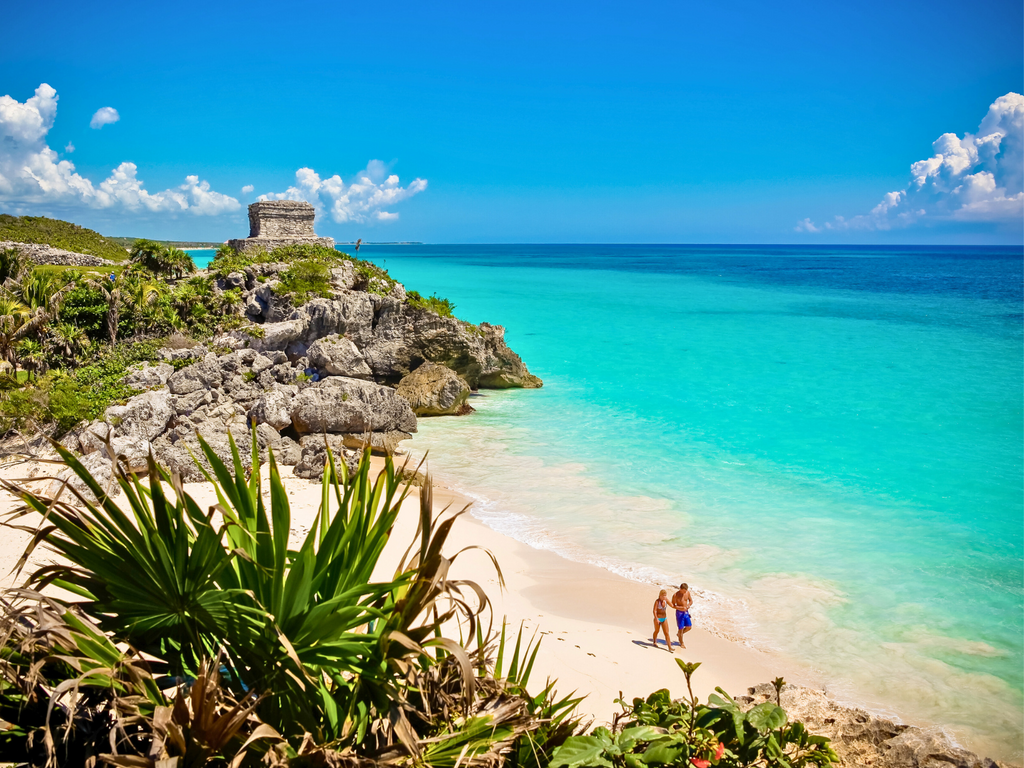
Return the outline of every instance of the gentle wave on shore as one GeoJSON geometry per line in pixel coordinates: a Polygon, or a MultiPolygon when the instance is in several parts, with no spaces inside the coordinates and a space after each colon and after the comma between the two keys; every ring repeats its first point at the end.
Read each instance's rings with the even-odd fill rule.
{"type": "Polygon", "coordinates": [[[990,753],[1020,761],[1022,702],[1022,443],[1021,266],[1019,254],[1004,250],[839,249],[827,253],[774,247],[738,249],[593,246],[416,247],[363,249],[411,288],[452,298],[461,318],[505,323],[510,344],[546,382],[539,392],[487,392],[472,401],[478,413],[463,419],[423,419],[413,449],[430,450],[436,470],[481,501],[475,513],[493,527],[531,544],[647,582],[672,583],[684,578],[706,593],[697,617],[724,635],[771,648],[814,665],[831,694],[916,721],[949,724],[990,753]]]}

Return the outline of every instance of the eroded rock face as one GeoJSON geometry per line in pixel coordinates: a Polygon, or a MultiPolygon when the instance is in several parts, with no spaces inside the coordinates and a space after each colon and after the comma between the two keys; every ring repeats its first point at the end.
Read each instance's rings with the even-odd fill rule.
{"type": "MultiPolygon", "coordinates": [[[[427,310],[414,307],[396,295],[380,296],[360,291],[341,290],[331,299],[318,298],[292,310],[285,320],[261,324],[262,337],[254,338],[241,329],[217,338],[213,344],[238,349],[247,348],[265,352],[282,351],[291,356],[308,356],[313,343],[332,335],[345,336],[361,354],[376,381],[395,384],[426,361],[436,362],[453,370],[473,388],[536,388],[542,386],[541,380],[529,372],[519,356],[504,343],[504,328],[484,323],[474,326],[452,318],[443,318],[427,310]]],[[[262,315],[253,318],[267,320],[282,313],[275,296],[262,315]]]]}
{"type": "Polygon", "coordinates": [[[401,379],[396,390],[397,394],[409,401],[414,413],[419,416],[463,415],[473,411],[467,402],[470,392],[469,385],[450,369],[437,363],[425,362],[414,371],[401,379]]]}
{"type": "Polygon", "coordinates": [[[300,454],[299,460],[294,467],[293,472],[296,476],[313,480],[320,480],[325,470],[327,459],[327,448],[329,447],[336,463],[345,462],[349,472],[354,472],[358,466],[359,458],[359,452],[345,449],[343,437],[339,435],[307,435],[302,437],[299,444],[300,454]]]}
{"type": "Polygon", "coordinates": [[[132,438],[138,440],[151,440],[164,432],[169,422],[174,415],[169,392],[165,390],[155,390],[133,397],[123,406],[110,406],[105,413],[105,421],[115,428],[115,432],[118,436],[132,438]]]}
{"type": "Polygon", "coordinates": [[[174,372],[174,367],[166,363],[161,363],[155,366],[144,364],[138,369],[129,374],[125,379],[125,383],[133,389],[144,390],[164,386],[169,378],[174,372]]]}
{"type": "Polygon", "coordinates": [[[308,349],[307,356],[311,365],[324,371],[326,375],[331,375],[362,379],[372,379],[372,372],[359,350],[350,339],[333,334],[312,342],[308,349]]]}
{"type": "MultiPolygon", "coordinates": [[[[875,768],[994,768],[1003,765],[963,749],[938,727],[924,729],[894,722],[859,709],[841,706],[819,691],[794,685],[785,685],[781,693],[781,705],[792,720],[802,721],[812,733],[829,737],[844,768],[867,766],[875,768]]],[[[765,683],[748,689],[748,695],[736,699],[744,708],[768,701],[776,701],[773,685],[765,683]]]]}
{"type": "Polygon", "coordinates": [[[330,377],[301,391],[292,404],[291,417],[294,428],[300,433],[350,433],[398,431],[407,432],[416,432],[416,417],[407,401],[400,397],[391,389],[369,382],[343,377],[330,377]]]}

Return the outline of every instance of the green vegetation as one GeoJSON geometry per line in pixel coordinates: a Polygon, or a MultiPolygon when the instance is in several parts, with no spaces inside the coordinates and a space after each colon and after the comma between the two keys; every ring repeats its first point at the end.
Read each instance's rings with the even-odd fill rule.
{"type": "Polygon", "coordinates": [[[355,261],[350,256],[334,249],[314,244],[298,244],[279,248],[270,252],[259,250],[239,252],[225,245],[218,250],[208,268],[210,275],[216,278],[224,278],[232,272],[242,272],[247,267],[260,264],[277,263],[289,263],[301,261],[322,265],[328,269],[339,266],[346,261],[355,261]]]}
{"type": "Polygon", "coordinates": [[[331,289],[330,282],[330,274],[326,265],[308,260],[299,260],[293,262],[289,268],[280,274],[280,284],[277,290],[280,295],[289,297],[295,306],[300,306],[315,297],[329,298],[331,289]]]}
{"type": "Polygon", "coordinates": [[[450,300],[439,297],[435,294],[429,297],[424,297],[416,291],[408,291],[406,301],[413,307],[430,311],[442,317],[453,317],[455,306],[450,300]]]}
{"type": "MultiPolygon", "coordinates": [[[[292,510],[271,452],[267,490],[257,472],[247,474],[233,440],[230,467],[201,440],[220,514],[213,516],[150,457],[147,484],[116,469],[124,507],[112,501],[71,452],[55,447],[92,496],[67,485],[57,498],[2,479],[0,485],[26,503],[4,523],[16,527],[22,515],[45,515],[21,562],[42,544],[60,557],[29,574],[22,589],[0,602],[0,751],[8,760],[33,765],[85,762],[129,766],[350,766],[354,768],[553,768],[674,766],[680,768],[820,768],[839,761],[826,738],[811,735],[778,705],[784,680],[775,680],[776,700],[744,710],[722,690],[702,705],[693,694],[690,679],[700,664],[677,661],[686,678],[688,697],[674,702],[666,689],[633,701],[611,725],[583,735],[574,696],[558,697],[552,681],[532,695],[530,680],[540,643],[490,629],[490,602],[478,584],[445,578],[455,558],[441,554],[457,514],[434,518],[430,478],[421,478],[418,528],[391,580],[372,580],[416,472],[391,462],[373,479],[367,449],[353,473],[327,450],[318,515],[298,547],[289,548],[292,510]],[[51,584],[74,596],[59,600],[41,594],[51,584]]],[[[254,467],[259,461],[255,429],[249,436],[254,467]]]]}
{"type": "Polygon", "coordinates": [[[43,544],[60,554],[60,563],[37,569],[0,617],[0,696],[0,753],[13,762],[61,764],[70,757],[146,767],[175,756],[188,766],[322,765],[455,767],[497,765],[505,760],[522,768],[543,768],[556,748],[579,728],[572,698],[557,699],[550,684],[536,696],[526,692],[538,647],[518,636],[513,650],[487,627],[489,600],[476,584],[444,578],[453,560],[441,554],[457,514],[434,520],[429,481],[420,492],[420,526],[392,580],[371,580],[409,487],[391,462],[372,480],[368,450],[352,475],[327,452],[319,515],[299,547],[288,548],[291,519],[288,499],[272,456],[268,493],[265,497],[258,472],[248,478],[236,449],[229,468],[203,443],[221,513],[213,518],[151,458],[148,486],[118,471],[126,508],[114,504],[72,454],[59,448],[61,456],[100,501],[78,494],[80,508],[2,480],[2,485],[48,519],[28,549],[43,544]],[[74,602],[56,601],[38,592],[50,583],[75,595],[74,602]]]}
{"type": "Polygon", "coordinates": [[[28,216],[18,217],[0,213],[0,241],[11,241],[27,243],[46,244],[69,251],[96,256],[115,261],[124,261],[127,257],[125,247],[114,240],[103,236],[93,231],[65,221],[41,217],[28,216]]]}
{"type": "Polygon", "coordinates": [[[598,727],[590,735],[569,737],[554,753],[550,768],[581,768],[585,766],[604,766],[608,768],[643,768],[647,766],[691,766],[695,768],[709,768],[713,765],[766,768],[808,768],[840,762],[826,737],[811,735],[801,722],[791,722],[780,704],[783,678],[775,679],[776,703],[764,702],[744,711],[722,688],[716,688],[719,694],[710,696],[707,704],[701,704],[692,691],[691,678],[700,664],[676,659],[686,678],[688,697],[674,702],[667,689],[660,690],[643,699],[635,698],[630,706],[619,698],[623,713],[615,718],[612,729],[598,727]]]}

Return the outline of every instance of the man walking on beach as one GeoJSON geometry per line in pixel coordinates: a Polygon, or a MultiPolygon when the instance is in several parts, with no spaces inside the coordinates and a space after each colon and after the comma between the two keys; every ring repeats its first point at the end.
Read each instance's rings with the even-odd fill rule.
{"type": "Polygon", "coordinates": [[[689,608],[693,605],[693,600],[687,584],[682,582],[679,589],[673,596],[671,602],[672,606],[676,609],[677,634],[680,647],[685,649],[685,645],[683,639],[684,634],[692,629],[692,621],[689,612],[689,608]]]}

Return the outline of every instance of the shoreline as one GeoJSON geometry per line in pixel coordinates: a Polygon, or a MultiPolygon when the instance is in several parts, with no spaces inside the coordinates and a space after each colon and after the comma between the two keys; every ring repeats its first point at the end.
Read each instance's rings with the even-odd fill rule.
{"type": "MultiPolygon", "coordinates": [[[[651,642],[651,606],[659,588],[678,586],[644,584],[595,565],[572,560],[554,551],[536,548],[492,528],[472,514],[473,499],[441,478],[433,478],[435,516],[467,509],[453,528],[448,541],[448,555],[464,550],[453,565],[449,577],[477,581],[491,601],[494,630],[500,631],[503,616],[512,634],[522,625],[525,637],[537,636],[542,640],[532,679],[539,690],[542,680],[555,680],[559,695],[586,695],[578,709],[593,726],[607,725],[619,708],[615,701],[621,694],[627,700],[667,687],[674,698],[685,694],[685,680],[674,659],[702,663],[693,680],[694,693],[703,701],[720,686],[733,697],[746,696],[751,689],[781,675],[790,683],[833,698],[820,674],[799,660],[703,629],[699,609],[684,649],[669,653],[662,641],[656,649],[651,642]],[[473,547],[489,550],[499,562],[505,585],[503,590],[489,556],[473,547]]],[[[320,502],[320,483],[293,476],[285,466],[282,477],[292,510],[291,540],[296,544],[308,529],[320,502]]],[[[418,489],[414,488],[399,514],[393,535],[374,572],[374,578],[389,579],[415,532],[418,520],[418,489]]],[[[0,544],[0,588],[13,587],[11,571],[31,536],[24,531],[8,530],[0,544]]],[[[903,720],[890,711],[832,698],[841,708],[863,710],[875,716],[947,734],[957,746],[964,746],[963,733],[936,724],[903,720]]],[[[0,465],[0,474],[10,478],[49,474],[47,464],[0,465]]],[[[184,484],[187,491],[203,506],[216,503],[212,487],[206,482],[184,484]]],[[[1000,754],[989,745],[971,739],[967,750],[1000,754]]],[[[0,516],[14,506],[13,498],[4,493],[0,503],[0,516]]],[[[26,569],[48,560],[38,549],[26,569]]],[[[374,473],[383,466],[383,459],[373,457],[374,473]]],[[[700,590],[691,586],[700,607],[700,590]]],[[[261,471],[266,480],[268,464],[261,471]]]]}
{"type": "MultiPolygon", "coordinates": [[[[524,617],[528,629],[556,623],[560,629],[544,631],[549,635],[565,634],[563,624],[586,640],[565,644],[543,667],[554,677],[567,682],[565,693],[575,689],[589,694],[582,707],[594,716],[596,726],[607,722],[618,708],[613,702],[621,689],[628,700],[667,686],[675,698],[686,691],[682,676],[662,642],[656,652],[650,643],[650,609],[659,588],[674,589],[678,584],[655,584],[637,580],[594,563],[580,561],[552,549],[542,549],[492,527],[472,513],[473,506],[454,530],[453,541],[477,543],[493,550],[502,564],[506,559],[517,564],[512,580],[503,564],[508,590],[499,604],[511,616],[524,617]],[[602,651],[589,660],[588,642],[597,645],[602,651]],[[630,666],[652,662],[649,668],[630,666]],[[611,663],[602,668],[600,658],[611,663]]],[[[748,638],[715,628],[713,620],[703,627],[707,603],[702,606],[702,590],[690,584],[695,597],[694,629],[684,637],[687,647],[680,657],[703,664],[693,678],[695,695],[704,700],[720,686],[733,697],[746,695],[749,689],[783,675],[788,682],[820,693],[843,709],[864,711],[872,716],[947,736],[959,747],[1001,761],[1020,763],[1020,757],[978,732],[922,718],[909,717],[883,702],[867,704],[830,687],[826,675],[803,661],[773,649],[757,649],[748,638]]],[[[442,474],[434,478],[435,508],[441,498],[453,504],[473,505],[478,501],[442,474]]],[[[545,650],[538,654],[537,669],[553,644],[545,641],[545,650]]]]}

